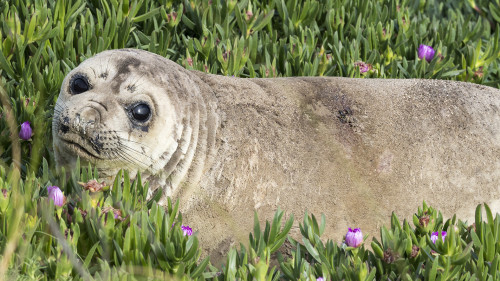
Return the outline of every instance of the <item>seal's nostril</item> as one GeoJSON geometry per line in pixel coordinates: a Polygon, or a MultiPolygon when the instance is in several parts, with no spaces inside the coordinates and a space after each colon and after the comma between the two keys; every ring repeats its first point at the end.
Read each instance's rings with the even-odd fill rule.
{"type": "Polygon", "coordinates": [[[90,106],[83,108],[79,114],[80,120],[80,122],[84,123],[88,123],[93,124],[98,123],[100,120],[100,115],[99,111],[95,108],[90,106]]]}

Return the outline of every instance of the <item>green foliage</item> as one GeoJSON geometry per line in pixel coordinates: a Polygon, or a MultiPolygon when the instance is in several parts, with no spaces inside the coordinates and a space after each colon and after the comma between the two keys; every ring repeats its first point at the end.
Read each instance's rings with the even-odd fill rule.
{"type": "Polygon", "coordinates": [[[300,226],[303,244],[299,243],[293,239],[289,238],[291,243],[295,248],[292,259],[287,261],[281,256],[279,256],[280,266],[286,280],[316,280],[316,278],[322,277],[326,280],[374,280],[375,276],[376,270],[373,266],[370,267],[367,262],[369,256],[369,252],[363,245],[357,248],[349,247],[344,244],[339,245],[330,240],[323,243],[320,237],[325,228],[325,218],[323,214],[319,225],[314,215],[309,216],[306,212],[303,222],[300,226]]]}
{"type": "MultiPolygon", "coordinates": [[[[413,228],[406,220],[401,224],[396,215],[392,215],[390,228],[382,227],[380,231],[380,241],[374,237],[371,245],[372,251],[366,249],[362,246],[357,248],[348,247],[344,244],[338,245],[329,240],[324,245],[319,238],[325,223],[321,223],[319,228],[314,216],[306,216],[303,225],[300,226],[304,244],[300,244],[290,238],[291,242],[297,247],[291,260],[286,261],[280,256],[280,264],[283,276],[287,280],[313,280],[320,276],[328,280],[497,280],[499,272],[499,247],[498,232],[500,225],[500,218],[498,213],[494,220],[490,208],[485,203],[487,222],[483,221],[481,216],[482,206],[477,207],[475,224],[469,226],[465,223],[455,218],[449,219],[444,223],[438,223],[426,231],[422,233],[422,225],[417,221],[413,228]],[[430,238],[431,232],[444,231],[448,232],[444,239],[439,235],[435,243],[430,238]]],[[[442,217],[440,213],[429,207],[424,203],[423,208],[437,217],[442,217]]],[[[422,214],[426,211],[418,210],[422,214]]]]}
{"type": "Polygon", "coordinates": [[[282,229],[281,224],[283,215],[283,211],[277,210],[271,225],[267,220],[263,233],[260,228],[260,224],[257,215],[254,216],[254,233],[249,235],[250,245],[248,251],[242,243],[240,246],[240,251],[236,251],[234,248],[230,250],[227,256],[226,263],[219,272],[217,268],[211,266],[212,273],[205,276],[218,280],[278,280],[280,274],[275,267],[270,268],[271,255],[276,252],[284,242],[293,222],[293,216],[288,219],[282,229]]]}
{"type": "MultiPolygon", "coordinates": [[[[61,280],[77,278],[89,279],[91,275],[97,279],[108,280],[116,270],[123,276],[146,276],[164,278],[171,275],[196,279],[201,276],[208,264],[208,258],[197,263],[201,254],[196,236],[184,236],[181,229],[182,217],[178,212],[178,203],[173,204],[170,200],[166,209],[157,205],[158,196],[153,196],[151,201],[146,200],[148,186],[141,184],[140,174],[136,180],[131,182],[127,172],[119,172],[112,187],[107,187],[94,191],[82,187],[79,182],[87,183],[97,176],[96,171],[89,168],[72,172],[70,181],[59,186],[66,186],[66,202],[63,207],[54,206],[53,201],[46,197],[45,186],[52,185],[50,181],[43,185],[33,174],[26,181],[18,183],[21,193],[11,189],[12,176],[5,173],[5,169],[0,168],[0,181],[6,189],[0,199],[0,250],[4,251],[8,243],[17,243],[18,254],[13,257],[14,262],[10,269],[10,275],[45,280],[61,280]],[[25,198],[15,199],[22,194],[25,198]]],[[[48,178],[53,178],[49,171],[43,170],[48,178]]]]}

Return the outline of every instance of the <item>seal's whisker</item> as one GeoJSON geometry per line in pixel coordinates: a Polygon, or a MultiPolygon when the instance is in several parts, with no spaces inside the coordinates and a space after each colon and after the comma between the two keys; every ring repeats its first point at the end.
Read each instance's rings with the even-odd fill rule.
{"type": "MultiPolygon", "coordinates": [[[[124,145],[121,145],[122,148],[132,152],[135,153],[139,154],[139,155],[147,157],[148,161],[154,165],[158,164],[156,163],[158,162],[151,157],[152,156],[146,155],[128,146],[124,145]]],[[[148,164],[140,162],[144,165],[148,167],[150,166],[148,164]]],[[[130,153],[128,153],[126,154],[131,156],[130,153]]],[[[127,151],[122,151],[125,152],[127,151]]]]}
{"type": "Polygon", "coordinates": [[[139,84],[133,84],[137,87],[140,87],[141,86],[148,81],[145,81],[139,84]]]}
{"type": "Polygon", "coordinates": [[[68,108],[67,107],[67,106],[64,101],[60,101],[56,103],[54,107],[54,111],[59,112],[59,113],[68,108]]]}
{"type": "Polygon", "coordinates": [[[66,106],[66,104],[65,103],[61,101],[60,103],[56,103],[55,106],[55,108],[62,107],[60,108],[65,108],[66,106]],[[59,104],[62,103],[64,104],[59,104]]]}
{"type": "Polygon", "coordinates": [[[131,164],[134,164],[134,161],[129,158],[126,154],[124,156],[123,153],[119,150],[115,151],[113,151],[114,157],[117,157],[115,158],[123,160],[124,164],[128,167],[132,167],[131,164]]]}
{"type": "Polygon", "coordinates": [[[52,117],[58,115],[60,115],[63,111],[64,113],[64,108],[54,108],[54,111],[53,112],[48,114],[48,117],[52,117]]]}
{"type": "Polygon", "coordinates": [[[125,160],[125,162],[134,164],[138,166],[142,169],[146,170],[149,166],[141,161],[133,157],[125,151],[123,150],[119,150],[118,152],[117,150],[117,155],[124,160],[125,160]]]}
{"type": "MultiPolygon", "coordinates": [[[[140,154],[147,157],[147,161],[138,160],[137,158],[134,158],[136,163],[141,163],[144,167],[145,169],[152,166],[156,166],[157,162],[157,161],[152,158],[151,156],[147,156],[136,151],[133,152],[139,154],[140,154]]],[[[123,152],[126,153],[132,157],[131,153],[130,152],[126,152],[125,149],[130,151],[132,149],[129,147],[123,147],[123,152]]]]}
{"type": "MultiPolygon", "coordinates": [[[[149,158],[152,160],[151,157],[145,154],[140,152],[140,151],[135,150],[126,144],[124,143],[119,143],[118,151],[124,152],[128,155],[133,156],[129,154],[132,152],[138,154],[141,156],[149,158]],[[127,151],[124,150],[126,149],[127,151]]],[[[132,158],[135,159],[135,157],[132,158]]]]}
{"type": "Polygon", "coordinates": [[[67,108],[65,105],[62,105],[57,103],[54,107],[54,110],[59,110],[61,111],[67,108]]]}
{"type": "Polygon", "coordinates": [[[60,122],[59,118],[54,118],[54,116],[60,116],[67,108],[66,104],[65,103],[61,101],[61,102],[56,103],[52,112],[46,115],[46,118],[51,119],[52,119],[51,126],[52,131],[56,131],[55,129],[59,126],[60,122]]]}
{"type": "Polygon", "coordinates": [[[142,156],[144,156],[148,158],[148,160],[154,164],[157,164],[157,160],[156,160],[152,157],[137,149],[133,148],[133,147],[122,143],[122,147],[128,149],[128,150],[138,154],[142,156]]]}
{"type": "MultiPolygon", "coordinates": [[[[130,160],[123,156],[119,153],[116,153],[117,158],[122,160],[122,161],[121,165],[125,165],[125,168],[130,171],[133,171],[135,169],[133,165],[135,163],[131,163],[130,160]]],[[[118,162],[117,160],[116,162],[118,162]]]]}
{"type": "MultiPolygon", "coordinates": [[[[54,108],[54,113],[62,113],[64,110],[64,108],[54,108]]],[[[52,115],[54,115],[53,113],[52,115]]]]}
{"type": "Polygon", "coordinates": [[[132,84],[133,85],[137,87],[138,86],[142,85],[142,83],[138,85],[137,86],[137,82],[139,82],[144,76],[144,74],[143,74],[137,78],[132,84]]]}
{"type": "Polygon", "coordinates": [[[141,145],[151,150],[152,148],[149,146],[141,142],[139,142],[131,140],[118,136],[119,140],[127,142],[141,145]]]}
{"type": "Polygon", "coordinates": [[[123,144],[122,143],[122,147],[130,151],[146,157],[151,158],[151,157],[138,150],[135,149],[127,145],[123,144]]]}
{"type": "MultiPolygon", "coordinates": [[[[135,141],[121,136],[118,134],[114,134],[120,139],[118,140],[128,142],[130,143],[139,144],[151,150],[152,150],[152,147],[142,142],[135,141]]],[[[124,131],[118,131],[115,130],[111,131],[108,132],[112,133],[123,133],[128,134],[128,132],[124,131]]]]}

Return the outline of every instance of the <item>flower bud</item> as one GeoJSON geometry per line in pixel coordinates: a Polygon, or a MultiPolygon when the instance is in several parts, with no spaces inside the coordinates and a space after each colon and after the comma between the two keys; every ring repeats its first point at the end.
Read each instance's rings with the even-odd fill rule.
{"type": "Polygon", "coordinates": [[[426,216],[423,216],[419,218],[419,222],[420,226],[424,227],[424,228],[428,226],[430,219],[428,215],[424,215],[426,216]]]}
{"type": "Polygon", "coordinates": [[[186,236],[191,236],[192,234],[192,229],[188,226],[182,225],[181,228],[183,232],[183,235],[186,236]]]}
{"type": "MultiPolygon", "coordinates": [[[[439,236],[439,232],[433,232],[430,237],[431,241],[435,244],[439,236]]],[[[445,236],[446,238],[447,233],[446,231],[442,231],[441,234],[443,243],[445,240],[445,236]]]]}
{"type": "Polygon", "coordinates": [[[59,206],[63,206],[64,202],[64,196],[61,190],[56,186],[48,186],[47,189],[49,198],[54,201],[54,205],[59,206]]]}
{"type": "Polygon", "coordinates": [[[358,247],[362,244],[363,240],[363,235],[360,229],[358,228],[353,229],[349,228],[347,233],[345,237],[345,243],[350,247],[358,247]]]}
{"type": "Polygon", "coordinates": [[[246,20],[248,21],[252,18],[253,14],[251,10],[248,10],[246,13],[246,20]]]}
{"type": "Polygon", "coordinates": [[[32,129],[29,121],[27,121],[21,124],[21,129],[19,133],[19,137],[24,140],[28,140],[31,138],[32,134],[32,129]]]}
{"type": "Polygon", "coordinates": [[[430,46],[425,45],[421,44],[418,49],[418,56],[420,59],[424,59],[424,58],[429,62],[432,60],[435,54],[435,50],[430,46]]]}
{"type": "Polygon", "coordinates": [[[420,251],[420,248],[418,246],[414,245],[413,244],[410,257],[413,258],[417,257],[420,251]]]}
{"type": "Polygon", "coordinates": [[[364,73],[369,71],[372,70],[372,65],[366,63],[362,61],[358,61],[354,63],[355,68],[356,67],[360,67],[359,68],[360,73],[364,73]]]}

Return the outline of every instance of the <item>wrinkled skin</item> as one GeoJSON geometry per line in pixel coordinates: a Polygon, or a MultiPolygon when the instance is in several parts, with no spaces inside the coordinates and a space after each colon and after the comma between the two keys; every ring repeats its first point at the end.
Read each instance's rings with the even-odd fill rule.
{"type": "MultiPolygon", "coordinates": [[[[213,75],[187,70],[164,58],[147,52],[135,50],[115,50],[101,53],[87,60],[68,74],[63,83],[56,107],[53,124],[54,150],[58,166],[73,166],[77,157],[97,165],[104,180],[110,180],[121,167],[130,169],[133,176],[138,169],[155,189],[162,189],[164,203],[167,195],[180,200],[184,219],[199,235],[204,252],[216,260],[235,242],[246,241],[253,224],[253,212],[257,211],[261,220],[271,219],[278,206],[285,211],[285,216],[295,215],[295,226],[306,212],[326,215],[327,225],[324,237],[340,241],[350,227],[360,227],[365,235],[378,236],[378,226],[389,223],[392,210],[402,218],[410,218],[424,200],[448,216],[457,213],[459,218],[472,218],[475,205],[487,202],[495,213],[499,211],[500,161],[500,90],[468,83],[430,80],[389,80],[328,77],[260,79],[244,79],[213,75]],[[81,93],[73,94],[71,82],[77,74],[88,79],[89,89],[81,93]],[[150,107],[149,119],[143,122],[134,119],[133,111],[137,104],[145,104],[150,107]]],[[[292,235],[298,235],[298,228],[292,228],[292,235]]]]}

